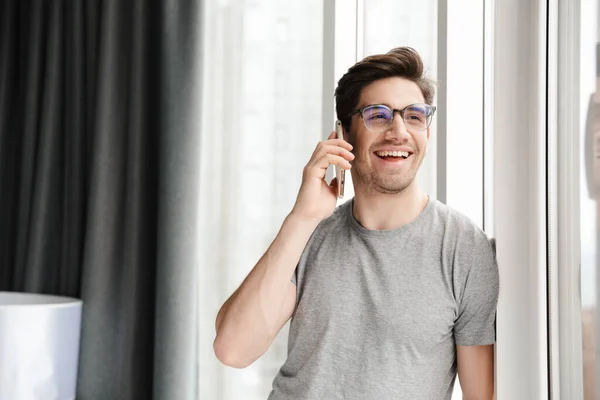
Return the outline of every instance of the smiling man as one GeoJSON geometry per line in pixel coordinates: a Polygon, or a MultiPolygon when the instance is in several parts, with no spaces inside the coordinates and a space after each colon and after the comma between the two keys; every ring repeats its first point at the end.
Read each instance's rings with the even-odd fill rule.
{"type": "Polygon", "coordinates": [[[305,169],[297,201],[274,241],[237,291],[225,302],[217,317],[214,350],[224,364],[239,368],[249,365],[263,354],[283,325],[291,318],[288,357],[274,381],[269,400],[360,399],[450,400],[457,372],[465,399],[493,399],[493,345],[495,341],[495,317],[499,286],[498,271],[493,249],[485,233],[465,216],[425,194],[415,178],[427,151],[431,133],[430,125],[434,112],[434,84],[424,76],[423,62],[412,48],[397,48],[386,54],[368,57],[350,68],[339,82],[336,91],[336,112],[344,127],[345,140],[335,139],[335,132],[317,146],[305,169]],[[329,164],[351,171],[356,196],[336,209],[336,181],[328,185],[324,176],[329,164]]]}

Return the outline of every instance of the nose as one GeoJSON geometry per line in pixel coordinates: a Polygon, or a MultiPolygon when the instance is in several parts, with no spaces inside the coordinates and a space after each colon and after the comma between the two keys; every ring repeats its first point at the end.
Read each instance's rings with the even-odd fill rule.
{"type": "Polygon", "coordinates": [[[386,139],[393,140],[393,139],[398,140],[405,140],[410,136],[405,123],[399,111],[395,111],[391,126],[384,134],[386,139]]]}

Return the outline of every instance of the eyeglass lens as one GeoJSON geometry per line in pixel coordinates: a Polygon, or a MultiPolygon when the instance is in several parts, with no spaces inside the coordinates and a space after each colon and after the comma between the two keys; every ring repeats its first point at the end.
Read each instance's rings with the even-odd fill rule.
{"type": "MultiPolygon", "coordinates": [[[[383,105],[376,105],[367,107],[363,111],[363,119],[366,127],[370,132],[378,133],[382,132],[390,128],[393,122],[394,112],[389,108],[383,105]]],[[[421,131],[427,129],[431,121],[433,110],[428,104],[416,104],[408,107],[404,110],[404,119],[407,129],[414,131],[421,131]]]]}

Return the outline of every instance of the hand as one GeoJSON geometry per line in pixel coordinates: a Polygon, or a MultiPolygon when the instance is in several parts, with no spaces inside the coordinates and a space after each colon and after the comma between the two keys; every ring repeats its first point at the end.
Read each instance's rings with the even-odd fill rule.
{"type": "Polygon", "coordinates": [[[333,132],[326,141],[319,142],[309,161],[304,169],[302,182],[292,214],[304,219],[316,220],[320,221],[330,216],[335,208],[337,200],[337,178],[332,179],[330,186],[325,180],[326,171],[330,164],[348,171],[351,167],[350,161],[354,160],[354,156],[351,152],[353,146],[341,139],[335,139],[337,132],[333,132]]]}

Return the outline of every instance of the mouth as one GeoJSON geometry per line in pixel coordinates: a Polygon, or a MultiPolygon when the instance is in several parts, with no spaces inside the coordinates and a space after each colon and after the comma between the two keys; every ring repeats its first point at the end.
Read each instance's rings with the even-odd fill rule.
{"type": "Polygon", "coordinates": [[[407,159],[412,156],[412,153],[407,151],[377,151],[373,154],[378,158],[387,162],[398,163],[403,161],[407,159]]]}

